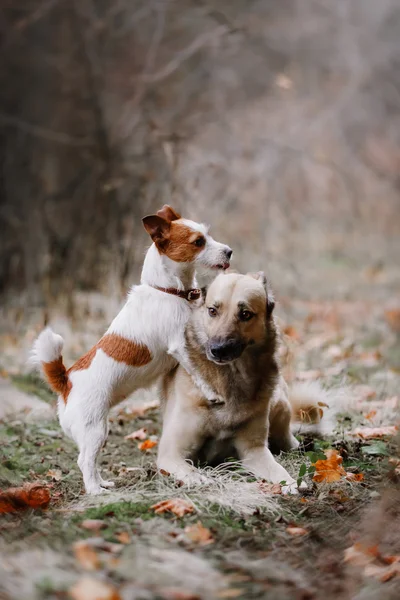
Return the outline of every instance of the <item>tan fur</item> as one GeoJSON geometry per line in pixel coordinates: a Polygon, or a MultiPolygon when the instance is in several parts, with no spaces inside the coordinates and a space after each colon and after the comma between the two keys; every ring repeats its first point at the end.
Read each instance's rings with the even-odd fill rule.
{"type": "Polygon", "coordinates": [[[291,409],[287,394],[287,387],[279,372],[277,357],[276,327],[270,308],[271,298],[266,283],[257,276],[230,274],[216,278],[209,288],[204,306],[195,311],[186,331],[186,346],[192,362],[203,378],[211,383],[218,395],[224,399],[224,403],[214,404],[207,401],[184,370],[180,366],[164,378],[162,393],[164,412],[164,428],[159,447],[158,466],[185,480],[197,480],[199,476],[186,460],[204,459],[210,462],[220,461],[236,453],[245,466],[256,475],[275,482],[287,481],[286,491],[295,491],[296,484],[291,476],[276,462],[268,448],[269,437],[283,449],[287,450],[299,444],[290,431],[291,409]],[[207,345],[214,339],[238,339],[245,347],[240,357],[231,362],[220,364],[213,363],[207,355],[207,345]],[[243,307],[255,314],[250,321],[240,321],[238,314],[243,307]],[[218,312],[218,316],[210,317],[207,310],[214,306],[218,312]]]}
{"type": "Polygon", "coordinates": [[[179,262],[192,262],[198,254],[202,251],[203,247],[199,247],[194,244],[197,238],[202,237],[198,232],[194,232],[191,228],[178,221],[171,222],[170,230],[167,242],[164,246],[161,246],[161,252],[166,254],[170,259],[179,262]]]}
{"type": "Polygon", "coordinates": [[[43,371],[52,390],[63,397],[64,403],[66,403],[71,387],[71,383],[68,377],[67,371],[63,363],[62,356],[56,360],[47,363],[43,363],[43,371]]]}

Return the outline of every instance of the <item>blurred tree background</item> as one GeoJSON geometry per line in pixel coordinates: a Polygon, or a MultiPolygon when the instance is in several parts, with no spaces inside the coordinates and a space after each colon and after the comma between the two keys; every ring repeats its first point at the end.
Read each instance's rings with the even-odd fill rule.
{"type": "Polygon", "coordinates": [[[347,294],[365,268],[371,276],[398,259],[400,172],[400,4],[395,0],[152,0],[1,0],[0,31],[0,285],[3,307],[55,306],[66,297],[72,311],[77,293],[98,293],[120,299],[129,285],[137,280],[147,242],[140,218],[168,201],[189,216],[211,223],[213,235],[235,248],[234,267],[243,270],[265,268],[280,292],[312,296],[347,294]],[[346,287],[342,273],[348,268],[350,284],[346,287]]]}

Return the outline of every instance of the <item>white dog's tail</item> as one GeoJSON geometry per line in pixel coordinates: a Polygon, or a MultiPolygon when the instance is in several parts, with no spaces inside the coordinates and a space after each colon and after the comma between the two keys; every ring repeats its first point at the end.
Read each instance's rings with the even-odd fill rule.
{"type": "Polygon", "coordinates": [[[48,327],[41,332],[34,344],[31,357],[31,362],[41,367],[44,375],[51,389],[55,392],[63,397],[65,404],[71,387],[67,371],[63,363],[62,352],[64,341],[62,337],[54,332],[48,327]]]}
{"type": "Polygon", "coordinates": [[[336,415],[346,410],[348,394],[345,388],[340,388],[329,390],[324,389],[318,381],[310,382],[296,383],[289,387],[289,399],[292,409],[292,420],[293,424],[292,429],[303,433],[316,432],[327,435],[332,433],[336,425],[336,415]]]}

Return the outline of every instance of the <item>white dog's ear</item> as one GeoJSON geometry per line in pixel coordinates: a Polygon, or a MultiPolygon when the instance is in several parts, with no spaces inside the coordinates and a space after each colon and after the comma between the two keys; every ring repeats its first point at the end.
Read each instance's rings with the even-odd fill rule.
{"type": "Polygon", "coordinates": [[[157,211],[157,215],[170,222],[171,222],[175,220],[181,219],[181,215],[175,211],[172,207],[167,204],[165,204],[161,209],[157,211]]]}
{"type": "Polygon", "coordinates": [[[270,317],[273,311],[275,306],[275,302],[273,294],[266,276],[263,271],[260,271],[256,273],[248,273],[247,275],[259,281],[263,284],[266,294],[267,298],[266,309],[266,313],[267,317],[270,317]]]}
{"type": "Polygon", "coordinates": [[[145,229],[157,246],[162,248],[169,239],[170,227],[171,227],[170,222],[163,218],[158,215],[150,215],[143,218],[142,221],[145,229]]]}

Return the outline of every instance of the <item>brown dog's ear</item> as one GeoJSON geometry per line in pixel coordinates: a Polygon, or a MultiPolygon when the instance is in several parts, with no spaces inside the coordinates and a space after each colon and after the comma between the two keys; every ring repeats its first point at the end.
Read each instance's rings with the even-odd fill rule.
{"type": "Polygon", "coordinates": [[[267,298],[266,309],[266,313],[267,317],[270,317],[273,311],[275,306],[275,302],[272,291],[269,285],[269,283],[265,274],[263,271],[260,271],[256,273],[248,273],[247,275],[259,281],[263,284],[266,294],[267,298]]]}
{"type": "Polygon", "coordinates": [[[142,220],[144,227],[158,247],[162,248],[165,244],[169,237],[170,227],[170,222],[166,220],[158,215],[150,215],[143,218],[142,220]]]}
{"type": "Polygon", "coordinates": [[[175,220],[181,219],[181,215],[175,211],[172,207],[166,204],[158,211],[157,210],[157,215],[170,222],[174,221],[175,220]]]}

